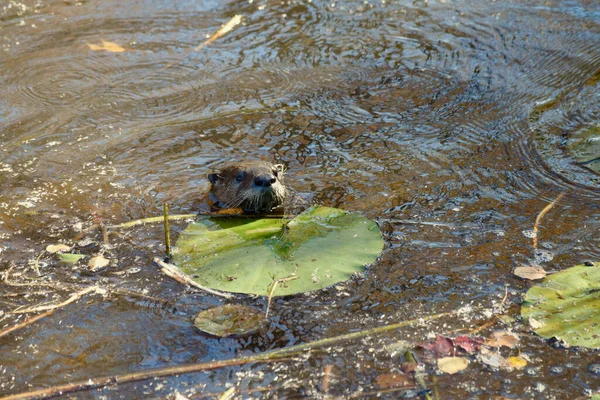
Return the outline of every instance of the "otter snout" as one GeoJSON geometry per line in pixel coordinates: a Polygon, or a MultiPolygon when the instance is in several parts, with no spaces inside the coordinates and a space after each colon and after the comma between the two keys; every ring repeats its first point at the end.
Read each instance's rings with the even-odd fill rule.
{"type": "Polygon", "coordinates": [[[258,187],[265,188],[269,188],[274,184],[278,181],[277,180],[275,176],[271,174],[264,174],[257,176],[254,180],[254,185],[258,187]]]}

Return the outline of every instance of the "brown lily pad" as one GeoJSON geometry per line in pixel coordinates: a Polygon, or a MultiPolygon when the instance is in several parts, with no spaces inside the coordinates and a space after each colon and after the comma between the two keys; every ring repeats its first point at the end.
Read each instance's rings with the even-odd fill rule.
{"type": "Polygon", "coordinates": [[[194,320],[194,326],[201,331],[214,336],[223,337],[242,336],[249,335],[259,330],[266,322],[265,316],[263,312],[247,306],[235,305],[225,305],[206,310],[199,313],[194,320]]]}

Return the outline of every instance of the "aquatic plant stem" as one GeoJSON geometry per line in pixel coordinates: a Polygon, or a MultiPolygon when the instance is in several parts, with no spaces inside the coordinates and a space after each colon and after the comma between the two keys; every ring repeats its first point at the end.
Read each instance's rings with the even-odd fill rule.
{"type": "Polygon", "coordinates": [[[168,207],[168,203],[165,203],[163,207],[164,224],[165,238],[165,243],[166,253],[167,257],[171,258],[171,252],[170,233],[170,229],[168,215],[169,208],[168,207]]]}
{"type": "MultiPolygon", "coordinates": [[[[164,215],[157,217],[152,217],[135,220],[129,221],[121,224],[108,226],[107,229],[115,229],[128,228],[148,223],[154,223],[164,221],[164,215]]],[[[196,218],[199,214],[180,214],[178,215],[172,215],[168,217],[169,220],[192,219],[196,218]]]]}
{"type": "Polygon", "coordinates": [[[533,246],[534,250],[537,250],[538,244],[538,228],[539,224],[543,218],[556,204],[556,203],[560,201],[564,195],[564,193],[560,193],[555,200],[550,203],[537,215],[533,228],[533,246]]]}
{"type": "MultiPolygon", "coordinates": [[[[253,214],[233,214],[211,213],[199,213],[197,214],[187,214],[169,215],[168,219],[171,221],[173,220],[190,219],[194,219],[198,217],[203,216],[222,218],[229,218],[233,217],[240,218],[257,218],[257,215],[253,214]]],[[[164,220],[164,216],[159,216],[157,217],[152,217],[129,221],[121,224],[108,226],[107,229],[124,229],[148,223],[156,223],[164,220]]],[[[267,215],[261,215],[260,218],[281,219],[287,219],[291,216],[280,214],[269,214],[267,215]]]]}
{"type": "Polygon", "coordinates": [[[129,383],[144,380],[205,371],[231,366],[242,365],[257,362],[273,362],[319,348],[338,344],[345,341],[364,338],[391,331],[411,325],[432,321],[444,317],[454,315],[454,312],[447,312],[405,321],[355,332],[289,347],[240,358],[187,365],[176,367],[163,368],[98,378],[92,378],[77,382],[8,396],[0,399],[1,400],[43,399],[70,393],[103,388],[107,386],[129,383]]]}

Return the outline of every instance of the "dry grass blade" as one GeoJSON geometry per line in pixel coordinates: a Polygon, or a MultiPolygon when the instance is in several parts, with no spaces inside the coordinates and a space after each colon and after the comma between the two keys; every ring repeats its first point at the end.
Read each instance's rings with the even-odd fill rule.
{"type": "Polygon", "coordinates": [[[101,293],[102,291],[100,287],[96,285],[85,288],[80,291],[73,294],[66,300],[60,303],[53,303],[41,305],[23,309],[17,309],[10,312],[12,314],[19,314],[39,312],[43,311],[52,310],[63,307],[77,300],[87,294],[91,292],[101,293]]]}
{"type": "Polygon", "coordinates": [[[533,246],[536,250],[538,246],[538,240],[537,236],[538,236],[539,225],[544,216],[556,205],[556,203],[560,201],[564,195],[564,193],[560,193],[555,200],[550,203],[540,212],[536,218],[533,228],[533,246]]]}
{"type": "Polygon", "coordinates": [[[240,15],[236,15],[232,18],[207,40],[199,45],[194,49],[195,52],[199,51],[206,46],[209,45],[230,31],[237,25],[241,22],[242,16],[240,15]]]}

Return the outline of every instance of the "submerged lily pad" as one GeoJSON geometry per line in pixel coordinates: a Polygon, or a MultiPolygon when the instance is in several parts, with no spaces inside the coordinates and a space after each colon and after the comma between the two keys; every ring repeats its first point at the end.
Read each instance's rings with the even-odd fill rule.
{"type": "Polygon", "coordinates": [[[567,148],[568,150],[578,163],[600,174],[600,125],[595,125],[577,132],[569,140],[567,148]]]}
{"type": "Polygon", "coordinates": [[[521,309],[521,315],[530,322],[536,333],[546,338],[556,337],[569,345],[593,348],[600,348],[600,263],[595,263],[594,266],[578,265],[547,277],[538,285],[532,287],[526,294],[521,309]]]}
{"type": "Polygon", "coordinates": [[[382,235],[376,223],[359,214],[328,207],[313,206],[287,223],[279,219],[262,219],[233,223],[226,220],[217,222],[209,220],[192,223],[180,235],[173,252],[173,262],[201,285],[225,291],[263,295],[270,295],[269,290],[274,280],[286,280],[277,284],[273,292],[276,297],[320,289],[350,278],[352,274],[363,271],[366,265],[374,261],[383,248],[382,235]]]}
{"type": "Polygon", "coordinates": [[[206,310],[199,313],[194,320],[194,326],[203,332],[220,337],[226,337],[247,335],[255,332],[261,328],[266,322],[265,316],[262,312],[248,306],[234,305],[225,305],[206,310]]]}

